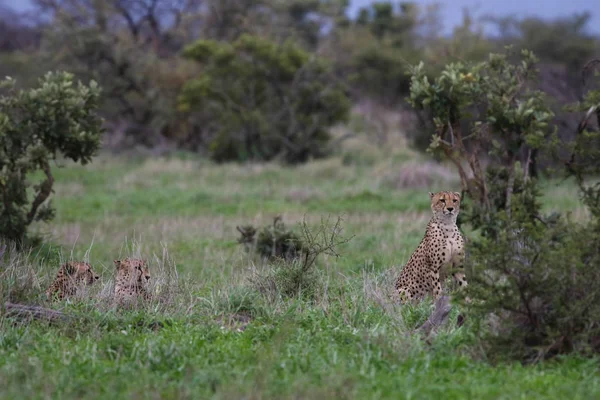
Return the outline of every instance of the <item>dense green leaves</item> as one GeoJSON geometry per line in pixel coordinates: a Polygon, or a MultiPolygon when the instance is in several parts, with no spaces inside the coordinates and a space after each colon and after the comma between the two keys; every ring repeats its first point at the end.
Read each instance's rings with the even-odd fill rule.
{"type": "Polygon", "coordinates": [[[47,221],[53,217],[52,209],[46,202],[51,193],[54,181],[49,164],[60,156],[84,164],[88,163],[99,147],[102,130],[101,120],[96,114],[100,90],[94,81],[88,86],[73,83],[73,75],[66,73],[48,73],[39,83],[38,87],[28,90],[14,90],[14,81],[8,79],[0,83],[5,92],[0,98],[0,195],[2,199],[0,206],[0,234],[3,238],[20,242],[24,238],[27,226],[36,220],[47,221]],[[42,170],[44,176],[43,180],[35,186],[30,180],[32,173],[42,170]]]}
{"type": "Polygon", "coordinates": [[[484,157],[490,157],[510,172],[509,187],[506,192],[509,206],[514,183],[515,165],[519,160],[525,167],[522,172],[526,178],[530,173],[531,153],[547,144],[552,132],[548,125],[554,114],[545,102],[544,94],[531,88],[535,73],[536,58],[533,53],[523,50],[520,63],[511,63],[509,50],[506,54],[491,54],[487,61],[472,64],[458,63],[449,63],[435,80],[428,80],[423,63],[411,69],[411,89],[409,101],[418,109],[428,109],[436,129],[431,140],[430,150],[440,152],[453,161],[458,167],[464,189],[488,212],[490,203],[485,174],[481,165],[484,157]],[[474,176],[473,181],[469,182],[469,176],[474,176]]]}
{"type": "Polygon", "coordinates": [[[290,163],[304,162],[310,158],[320,157],[328,153],[329,127],[346,119],[351,105],[342,85],[336,80],[327,61],[311,55],[290,41],[280,45],[257,36],[243,35],[233,43],[202,40],[186,48],[184,55],[202,64],[202,72],[199,77],[186,83],[180,98],[180,110],[191,112],[199,111],[209,116],[209,123],[213,128],[210,133],[209,148],[212,158],[218,161],[240,160],[268,160],[280,158],[290,163]]]}

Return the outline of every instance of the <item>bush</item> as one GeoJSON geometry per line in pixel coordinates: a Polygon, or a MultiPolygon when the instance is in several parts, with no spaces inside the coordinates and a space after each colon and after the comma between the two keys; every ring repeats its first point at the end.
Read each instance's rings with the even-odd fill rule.
{"type": "Polygon", "coordinates": [[[39,87],[28,90],[16,90],[14,86],[15,82],[10,79],[0,82],[0,89],[7,91],[0,99],[0,194],[3,200],[0,204],[0,235],[3,239],[22,243],[29,225],[35,221],[50,221],[55,214],[47,201],[51,194],[54,181],[50,165],[51,161],[63,157],[85,165],[89,162],[99,147],[102,130],[101,125],[102,121],[96,114],[97,104],[100,91],[96,83],[92,81],[89,86],[73,83],[73,75],[66,73],[48,73],[39,83],[39,87]],[[32,175],[39,171],[44,175],[40,183],[33,185],[31,181],[32,175]]]}
{"type": "Polygon", "coordinates": [[[481,322],[480,331],[489,354],[495,358],[510,357],[527,362],[541,360],[552,356],[574,352],[588,354],[600,352],[600,292],[596,287],[600,274],[600,248],[598,244],[598,234],[590,225],[580,226],[564,221],[535,221],[499,217],[498,224],[501,228],[494,237],[484,237],[472,244],[469,263],[474,275],[470,280],[469,295],[473,301],[471,309],[474,320],[481,322]],[[493,323],[491,327],[484,325],[490,319],[493,323]]]}
{"type": "Polygon", "coordinates": [[[255,240],[256,229],[251,226],[237,227],[243,236],[238,241],[245,245],[248,250],[254,251],[268,261],[267,269],[253,275],[250,280],[252,284],[258,291],[271,298],[278,296],[288,298],[302,295],[309,298],[313,298],[319,285],[319,272],[316,268],[316,262],[319,256],[323,254],[339,257],[337,250],[339,246],[348,242],[351,238],[341,238],[341,218],[338,217],[337,221],[331,227],[328,220],[322,221],[318,228],[310,230],[306,222],[302,223],[302,237],[287,229],[279,217],[274,220],[274,225],[263,228],[255,240]]]}
{"type": "Polygon", "coordinates": [[[330,138],[328,128],[346,119],[349,113],[350,103],[342,85],[338,83],[327,62],[311,55],[290,41],[280,45],[265,39],[249,35],[243,35],[233,43],[202,40],[186,48],[184,56],[200,63],[203,69],[201,76],[186,83],[180,98],[181,109],[187,111],[200,111],[209,118],[206,128],[209,136],[209,151],[215,161],[271,160],[279,157],[289,163],[297,163],[324,156],[329,152],[328,146],[330,138]]]}

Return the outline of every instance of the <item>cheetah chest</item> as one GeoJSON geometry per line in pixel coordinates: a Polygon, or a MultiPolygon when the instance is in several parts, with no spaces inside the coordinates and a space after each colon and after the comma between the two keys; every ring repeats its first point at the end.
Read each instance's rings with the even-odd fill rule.
{"type": "Polygon", "coordinates": [[[455,226],[441,226],[438,231],[435,248],[437,258],[441,260],[441,264],[444,265],[452,264],[458,261],[464,253],[463,250],[463,239],[457,227],[455,226]]]}

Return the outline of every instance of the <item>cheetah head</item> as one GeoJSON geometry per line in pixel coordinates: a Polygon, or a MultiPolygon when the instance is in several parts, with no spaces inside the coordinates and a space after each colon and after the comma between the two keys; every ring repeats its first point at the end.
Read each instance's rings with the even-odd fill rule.
{"type": "Polygon", "coordinates": [[[74,261],[72,262],[68,262],[62,265],[61,268],[64,272],[65,275],[70,277],[74,280],[78,282],[83,282],[86,284],[90,285],[99,279],[99,275],[95,273],[90,264],[86,262],[78,262],[74,261]]]}
{"type": "Polygon", "coordinates": [[[431,199],[431,208],[434,216],[443,220],[453,221],[455,222],[460,210],[461,196],[459,192],[453,192],[441,191],[443,192],[434,193],[430,192],[429,195],[431,199]]]}
{"type": "Polygon", "coordinates": [[[114,263],[118,271],[124,273],[125,276],[130,276],[132,280],[138,283],[143,283],[150,280],[151,276],[150,277],[149,269],[146,263],[146,260],[138,259],[126,258],[123,260],[114,260],[114,263]]]}

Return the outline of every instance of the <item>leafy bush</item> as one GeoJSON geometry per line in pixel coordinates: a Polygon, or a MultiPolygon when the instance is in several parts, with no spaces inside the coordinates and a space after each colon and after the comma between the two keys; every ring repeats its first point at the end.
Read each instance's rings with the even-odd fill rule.
{"type": "Polygon", "coordinates": [[[73,83],[73,75],[66,73],[48,73],[39,83],[39,87],[28,90],[16,90],[14,86],[15,82],[10,79],[0,82],[0,88],[6,92],[0,98],[0,162],[0,194],[3,200],[0,205],[0,236],[5,239],[22,243],[28,226],[35,221],[50,221],[54,215],[53,210],[47,201],[51,194],[54,181],[50,164],[60,156],[85,165],[89,162],[99,147],[102,130],[101,125],[102,121],[96,114],[97,104],[100,91],[96,83],[92,81],[89,86],[73,83]],[[34,185],[30,180],[33,174],[39,171],[44,175],[40,183],[34,185]]]}
{"type": "Polygon", "coordinates": [[[210,137],[209,150],[213,159],[221,161],[270,160],[278,157],[289,163],[304,162],[311,158],[322,157],[328,153],[329,135],[328,128],[347,118],[350,104],[343,87],[331,72],[329,64],[322,59],[312,56],[290,41],[280,45],[265,39],[249,35],[243,35],[233,43],[201,40],[186,48],[184,56],[200,63],[203,69],[201,76],[186,83],[180,99],[181,109],[187,111],[200,111],[209,118],[206,128],[210,137]]]}
{"type": "MultiPolygon", "coordinates": [[[[498,216],[496,223],[501,227],[493,237],[483,237],[471,246],[469,263],[473,272],[469,293],[472,300],[471,309],[474,321],[479,321],[482,335],[489,354],[495,357],[510,357],[525,361],[536,361],[556,355],[574,352],[585,354],[600,352],[600,292],[595,288],[600,276],[600,248],[598,244],[598,234],[591,225],[581,226],[564,221],[530,220],[525,214],[511,219],[498,216]],[[490,320],[493,326],[484,326],[490,320]]],[[[515,208],[520,201],[514,200],[515,208]]]]}

